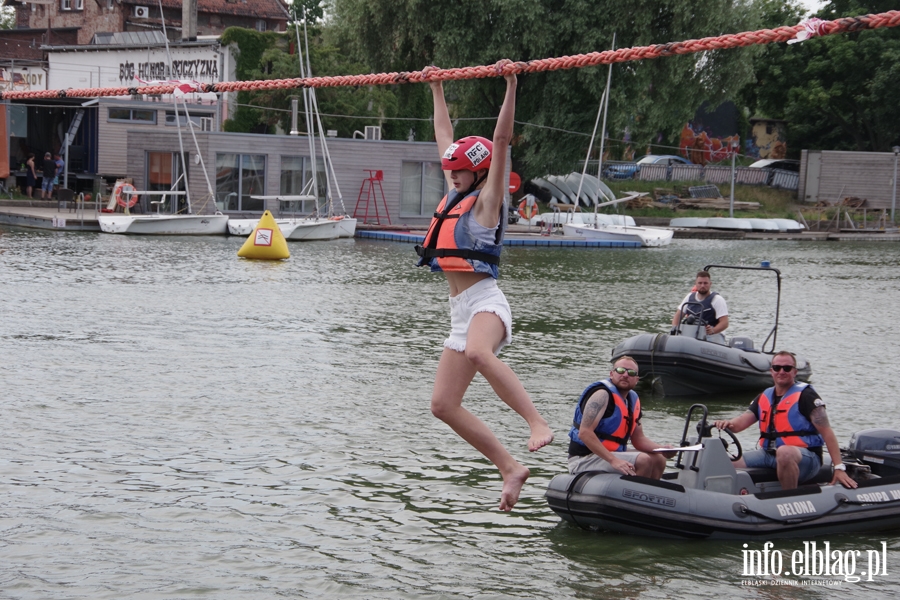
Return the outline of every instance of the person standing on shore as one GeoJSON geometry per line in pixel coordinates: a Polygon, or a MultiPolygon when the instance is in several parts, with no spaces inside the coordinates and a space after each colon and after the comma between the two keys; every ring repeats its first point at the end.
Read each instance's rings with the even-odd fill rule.
{"type": "MultiPolygon", "coordinates": [[[[446,180],[450,190],[438,207],[422,246],[415,249],[421,258],[417,266],[429,266],[432,272],[443,272],[449,285],[451,330],[440,359],[431,400],[431,412],[491,461],[500,471],[503,482],[499,509],[509,512],[516,503],[530,471],[513,457],[484,422],[462,406],[463,396],[477,372],[483,375],[498,396],[527,422],[530,428],[529,451],[535,451],[552,442],[553,434],[546,420],[539,413],[513,370],[495,355],[511,340],[512,317],[507,300],[496,284],[503,232],[507,149],[512,139],[517,81],[515,74],[507,74],[504,100],[495,128],[493,142],[473,135],[454,142],[453,130],[441,82],[432,82],[435,134],[446,180]]],[[[498,71],[510,61],[497,63],[498,71]]]]}
{"type": "Polygon", "coordinates": [[[32,198],[33,190],[36,185],[37,179],[35,164],[35,156],[33,152],[29,152],[27,156],[26,167],[26,194],[30,200],[32,198]]]}
{"type": "Polygon", "coordinates": [[[54,180],[57,170],[57,164],[53,159],[50,152],[46,152],[44,157],[43,168],[42,193],[41,199],[51,199],[53,190],[54,180]]]}

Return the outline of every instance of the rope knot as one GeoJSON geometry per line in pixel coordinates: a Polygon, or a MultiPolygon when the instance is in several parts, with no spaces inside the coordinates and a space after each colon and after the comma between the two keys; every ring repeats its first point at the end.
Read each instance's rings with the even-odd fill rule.
{"type": "Polygon", "coordinates": [[[803,21],[799,24],[803,26],[803,28],[797,32],[795,38],[787,41],[788,44],[793,44],[802,42],[813,37],[825,35],[827,22],[817,18],[811,18],[803,21]]]}

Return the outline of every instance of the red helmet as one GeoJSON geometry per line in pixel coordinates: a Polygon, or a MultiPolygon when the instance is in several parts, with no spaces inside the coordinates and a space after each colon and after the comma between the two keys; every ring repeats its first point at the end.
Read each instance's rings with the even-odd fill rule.
{"type": "Polygon", "coordinates": [[[491,163],[492,147],[492,141],[479,136],[469,136],[456,141],[447,148],[442,157],[442,169],[447,171],[458,170],[477,171],[483,169],[489,169],[491,163]]]}

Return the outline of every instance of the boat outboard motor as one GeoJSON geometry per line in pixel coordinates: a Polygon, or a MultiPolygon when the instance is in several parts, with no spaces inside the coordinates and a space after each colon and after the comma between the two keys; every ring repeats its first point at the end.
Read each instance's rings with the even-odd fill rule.
{"type": "Polygon", "coordinates": [[[854,433],[850,440],[849,448],[844,451],[847,455],[871,467],[872,472],[877,475],[883,477],[895,475],[900,475],[900,431],[884,429],[869,429],[854,433]]]}

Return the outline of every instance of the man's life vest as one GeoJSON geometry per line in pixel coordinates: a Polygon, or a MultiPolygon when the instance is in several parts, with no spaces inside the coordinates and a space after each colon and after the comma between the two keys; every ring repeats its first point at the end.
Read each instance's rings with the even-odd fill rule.
{"type": "Polygon", "coordinates": [[[569,433],[570,440],[569,451],[569,456],[585,456],[593,453],[579,437],[579,431],[583,418],[584,407],[587,401],[593,394],[602,389],[606,390],[609,394],[610,398],[603,416],[594,431],[605,447],[612,452],[625,451],[628,443],[640,418],[640,401],[638,395],[631,389],[624,399],[621,393],[609,378],[590,385],[582,393],[576,406],[572,427],[569,433]]]}
{"type": "Polygon", "coordinates": [[[783,445],[811,448],[821,448],[824,444],[824,440],[809,420],[800,412],[799,401],[801,393],[809,384],[803,383],[795,383],[777,403],[773,403],[775,388],[769,388],[762,392],[758,400],[758,413],[760,432],[760,448],[768,450],[774,450],[783,445]]]}
{"type": "Polygon", "coordinates": [[[500,259],[505,220],[498,217],[499,222],[493,244],[476,239],[470,230],[470,220],[475,218],[471,212],[478,198],[480,190],[476,190],[464,195],[452,190],[442,200],[436,210],[422,246],[415,246],[417,254],[421,257],[417,266],[430,265],[432,271],[475,272],[488,274],[495,278],[499,275],[498,267],[500,259]]]}
{"type": "Polygon", "coordinates": [[[682,307],[683,316],[696,315],[698,311],[697,303],[702,306],[702,311],[699,316],[705,323],[714,327],[718,324],[719,320],[716,315],[716,311],[712,306],[712,299],[719,294],[716,292],[712,292],[703,300],[697,300],[696,292],[692,292],[688,302],[697,304],[688,304],[682,307]]]}

